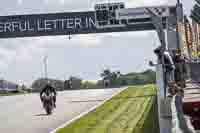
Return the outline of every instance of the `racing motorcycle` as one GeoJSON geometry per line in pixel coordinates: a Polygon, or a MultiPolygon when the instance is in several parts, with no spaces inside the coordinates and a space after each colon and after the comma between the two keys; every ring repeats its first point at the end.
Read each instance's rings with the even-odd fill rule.
{"type": "Polygon", "coordinates": [[[48,91],[42,95],[43,108],[44,108],[47,114],[47,115],[51,115],[54,108],[54,101],[53,100],[54,94],[49,91],[48,91]]]}

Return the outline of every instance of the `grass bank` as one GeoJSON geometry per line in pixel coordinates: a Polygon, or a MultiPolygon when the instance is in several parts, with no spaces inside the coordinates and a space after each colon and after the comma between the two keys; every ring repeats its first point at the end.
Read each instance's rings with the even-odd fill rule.
{"type": "Polygon", "coordinates": [[[101,106],[79,119],[75,121],[63,128],[56,132],[59,133],[145,133],[157,133],[158,131],[157,108],[156,104],[156,100],[155,93],[156,95],[155,86],[153,85],[147,85],[143,86],[134,86],[130,87],[111,99],[101,106]]]}
{"type": "Polygon", "coordinates": [[[26,93],[0,93],[0,97],[3,96],[9,96],[22,95],[28,94],[28,92],[26,93]]]}

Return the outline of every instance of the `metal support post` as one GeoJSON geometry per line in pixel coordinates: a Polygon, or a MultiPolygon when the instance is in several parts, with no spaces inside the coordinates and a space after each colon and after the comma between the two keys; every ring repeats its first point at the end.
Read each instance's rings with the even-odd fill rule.
{"type": "Polygon", "coordinates": [[[163,69],[162,68],[163,73],[163,77],[164,83],[163,81],[164,85],[163,85],[164,87],[164,95],[166,98],[167,92],[167,81],[165,73],[164,64],[165,66],[164,57],[164,53],[167,48],[166,43],[165,37],[165,33],[164,31],[162,17],[160,17],[153,13],[150,9],[146,8],[146,9],[149,13],[151,15],[152,21],[156,29],[161,45],[161,49],[162,57],[161,62],[163,69]]]}

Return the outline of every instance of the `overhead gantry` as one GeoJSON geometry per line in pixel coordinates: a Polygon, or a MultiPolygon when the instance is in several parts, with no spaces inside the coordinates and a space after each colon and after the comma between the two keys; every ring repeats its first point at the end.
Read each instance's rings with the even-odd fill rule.
{"type": "MultiPolygon", "coordinates": [[[[171,6],[156,6],[148,7],[130,8],[126,8],[125,3],[110,3],[96,4],[93,11],[75,12],[54,13],[44,14],[19,15],[11,16],[0,16],[0,38],[9,38],[26,37],[45,36],[68,35],[81,34],[98,33],[119,32],[138,31],[155,30],[159,38],[163,56],[165,51],[169,51],[176,49],[182,49],[183,45],[181,39],[181,33],[179,33],[180,28],[178,23],[183,23],[183,9],[182,4],[178,1],[177,5],[171,6]]],[[[160,110],[161,106],[160,102],[166,98],[167,94],[165,66],[164,57],[162,57],[160,64],[157,65],[157,78],[159,110],[160,123],[161,133],[164,133],[164,128],[165,124],[162,121],[162,115],[160,110]]]]}

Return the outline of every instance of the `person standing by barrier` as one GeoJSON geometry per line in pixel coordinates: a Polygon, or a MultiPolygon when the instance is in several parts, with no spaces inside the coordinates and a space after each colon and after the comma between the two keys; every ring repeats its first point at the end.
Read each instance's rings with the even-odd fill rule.
{"type": "Polygon", "coordinates": [[[164,84],[166,85],[165,94],[163,95],[167,96],[169,92],[168,91],[167,86],[169,82],[174,80],[174,73],[175,67],[172,57],[169,52],[168,50],[167,52],[167,50],[162,53],[162,47],[160,46],[154,50],[154,52],[157,56],[158,60],[158,64],[162,64],[164,67],[164,84]],[[164,58],[163,62],[162,59],[162,58],[164,58]]]}
{"type": "Polygon", "coordinates": [[[174,51],[173,52],[173,62],[175,63],[174,78],[176,82],[177,83],[182,86],[179,87],[185,88],[186,84],[185,86],[185,81],[187,73],[187,71],[185,61],[181,56],[180,52],[176,50],[174,51]]]}

